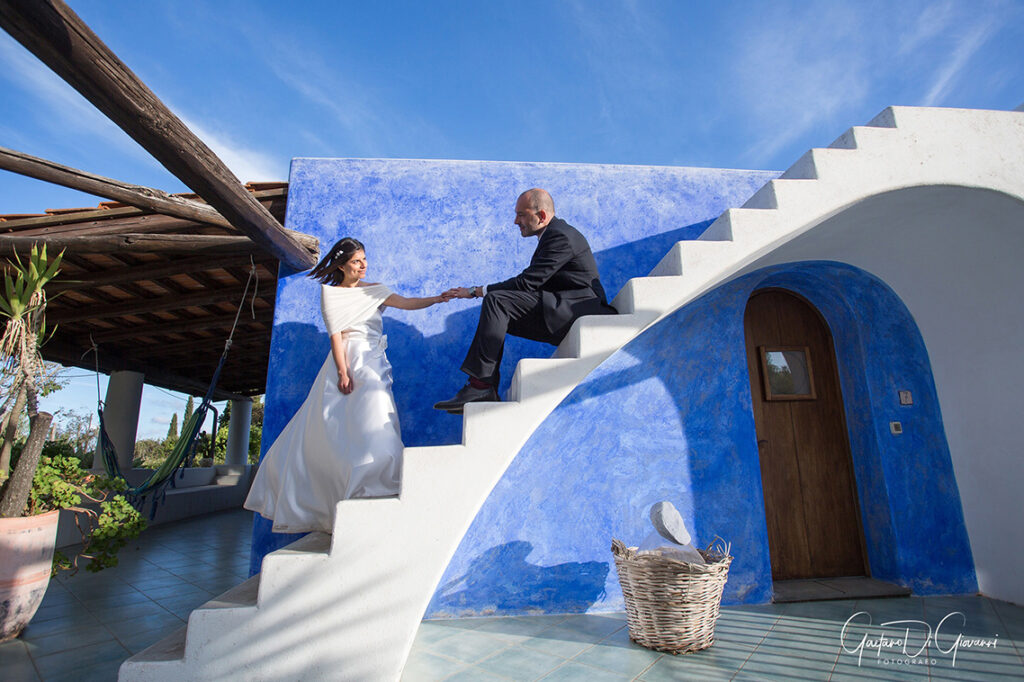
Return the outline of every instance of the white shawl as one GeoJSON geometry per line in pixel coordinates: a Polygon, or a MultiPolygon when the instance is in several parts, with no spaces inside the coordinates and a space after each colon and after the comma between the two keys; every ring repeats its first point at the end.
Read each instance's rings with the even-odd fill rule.
{"type": "Polygon", "coordinates": [[[387,285],[381,284],[350,288],[321,284],[321,309],[329,336],[344,331],[369,318],[393,292],[387,285]]]}

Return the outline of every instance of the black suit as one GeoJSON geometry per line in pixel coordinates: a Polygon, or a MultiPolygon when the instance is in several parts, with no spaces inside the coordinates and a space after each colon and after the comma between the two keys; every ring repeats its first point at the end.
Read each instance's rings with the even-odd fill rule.
{"type": "Polygon", "coordinates": [[[461,369],[471,376],[497,385],[505,333],[555,345],[559,344],[575,320],[583,315],[615,314],[616,310],[608,304],[591,249],[582,234],[563,220],[555,216],[542,232],[529,266],[516,277],[489,285],[481,308],[480,319],[475,336],[461,369]]]}

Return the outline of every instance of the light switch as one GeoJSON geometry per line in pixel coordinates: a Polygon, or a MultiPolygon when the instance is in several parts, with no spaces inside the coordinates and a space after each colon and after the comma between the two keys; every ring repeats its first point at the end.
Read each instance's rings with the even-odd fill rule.
{"type": "Polygon", "coordinates": [[[899,404],[904,406],[913,404],[913,400],[911,391],[907,390],[898,390],[899,400],[899,404]]]}
{"type": "Polygon", "coordinates": [[[890,430],[892,435],[899,435],[903,433],[903,428],[901,422],[897,421],[890,421],[890,430]]]}

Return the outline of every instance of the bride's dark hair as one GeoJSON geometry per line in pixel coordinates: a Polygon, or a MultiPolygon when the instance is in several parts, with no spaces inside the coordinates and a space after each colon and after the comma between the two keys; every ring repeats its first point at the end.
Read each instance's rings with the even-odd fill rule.
{"type": "Polygon", "coordinates": [[[323,258],[310,272],[308,276],[328,285],[340,285],[345,277],[339,268],[347,263],[356,252],[365,250],[364,245],[359,241],[350,237],[345,237],[335,243],[323,258]]]}

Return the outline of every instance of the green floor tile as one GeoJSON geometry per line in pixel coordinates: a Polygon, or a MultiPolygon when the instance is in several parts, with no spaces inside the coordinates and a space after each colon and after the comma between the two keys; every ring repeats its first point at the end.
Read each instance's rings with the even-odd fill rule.
{"type": "Polygon", "coordinates": [[[40,657],[33,655],[36,666],[44,680],[61,675],[65,675],[82,670],[83,666],[89,664],[96,666],[108,662],[121,661],[128,657],[129,653],[120,643],[112,640],[63,651],[50,655],[40,657]]]}
{"type": "Polygon", "coordinates": [[[731,680],[744,659],[743,658],[710,660],[706,658],[698,659],[692,654],[683,656],[675,657],[668,655],[658,660],[638,678],[646,682],[680,682],[686,680],[705,680],[709,681],[726,680],[731,680]]]}
{"type": "Polygon", "coordinates": [[[500,639],[474,631],[465,631],[443,640],[430,648],[434,652],[467,663],[475,663],[506,648],[508,644],[500,639]]]}
{"type": "Polygon", "coordinates": [[[619,682],[632,679],[630,677],[599,669],[570,661],[542,678],[546,682],[619,682]]]}
{"type": "Polygon", "coordinates": [[[413,651],[407,661],[401,678],[402,682],[432,682],[442,680],[468,667],[465,663],[453,660],[424,651],[413,651]]]}
{"type": "Polygon", "coordinates": [[[523,646],[556,656],[568,659],[595,645],[602,637],[559,625],[548,629],[539,634],[524,641],[523,646]]]}
{"type": "Polygon", "coordinates": [[[0,678],[28,682],[36,682],[39,678],[27,648],[20,640],[16,639],[0,644],[0,678]]]}
{"type": "Polygon", "coordinates": [[[634,645],[629,647],[621,646],[614,646],[602,643],[586,650],[575,657],[574,661],[580,663],[630,677],[635,677],[647,669],[664,654],[634,645]]]}
{"type": "Polygon", "coordinates": [[[534,680],[539,678],[565,663],[565,659],[524,647],[514,647],[502,651],[478,663],[475,667],[512,679],[534,680]]]}

